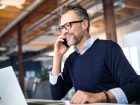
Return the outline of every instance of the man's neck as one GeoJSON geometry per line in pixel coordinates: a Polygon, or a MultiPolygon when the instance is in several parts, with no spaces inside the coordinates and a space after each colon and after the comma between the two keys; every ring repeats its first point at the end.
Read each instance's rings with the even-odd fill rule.
{"type": "Polygon", "coordinates": [[[76,45],[77,50],[81,53],[83,49],[84,45],[84,44],[90,37],[89,33],[88,35],[84,35],[83,39],[76,45]]]}

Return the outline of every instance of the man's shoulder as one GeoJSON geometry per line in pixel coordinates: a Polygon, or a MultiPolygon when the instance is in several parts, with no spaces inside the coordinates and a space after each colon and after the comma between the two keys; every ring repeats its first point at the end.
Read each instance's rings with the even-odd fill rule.
{"type": "Polygon", "coordinates": [[[117,43],[111,40],[99,39],[99,42],[102,43],[117,43]]]}
{"type": "Polygon", "coordinates": [[[98,43],[99,41],[99,44],[102,44],[109,47],[110,46],[111,47],[112,46],[116,46],[117,44],[117,46],[119,45],[115,42],[111,40],[107,40],[99,39],[98,43]]]}
{"type": "Polygon", "coordinates": [[[106,40],[100,39],[97,41],[96,48],[102,48],[100,49],[105,50],[109,52],[112,52],[112,50],[115,51],[119,51],[121,49],[120,45],[115,42],[111,40],[106,40]]]}

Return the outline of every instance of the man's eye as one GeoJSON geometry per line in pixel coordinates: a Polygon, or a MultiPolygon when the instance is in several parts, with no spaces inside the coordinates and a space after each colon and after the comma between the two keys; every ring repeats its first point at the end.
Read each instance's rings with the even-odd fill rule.
{"type": "Polygon", "coordinates": [[[70,26],[69,22],[68,24],[65,24],[65,27],[69,27],[70,26]]]}

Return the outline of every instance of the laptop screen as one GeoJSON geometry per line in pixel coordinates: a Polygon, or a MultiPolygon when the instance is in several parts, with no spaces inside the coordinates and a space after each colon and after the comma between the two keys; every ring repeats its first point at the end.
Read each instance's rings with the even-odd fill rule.
{"type": "Polygon", "coordinates": [[[1,98],[0,103],[3,105],[27,105],[27,103],[21,89],[16,77],[12,67],[10,66],[5,68],[0,69],[0,96],[1,98]]]}

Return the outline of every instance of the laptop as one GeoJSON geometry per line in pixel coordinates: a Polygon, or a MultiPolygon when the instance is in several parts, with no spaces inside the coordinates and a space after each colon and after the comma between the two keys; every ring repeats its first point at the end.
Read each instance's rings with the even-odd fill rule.
{"type": "Polygon", "coordinates": [[[10,66],[5,68],[0,69],[0,99],[1,97],[0,101],[2,105],[27,105],[27,103],[21,89],[16,77],[12,67],[10,66]]]}
{"type": "Polygon", "coordinates": [[[56,105],[58,104],[61,105],[59,104],[63,105],[67,103],[63,101],[61,101],[48,100],[36,99],[25,99],[24,95],[23,94],[17,79],[13,69],[11,66],[8,67],[0,69],[0,105],[27,105],[28,102],[28,105],[43,105],[56,104],[56,105]]]}

